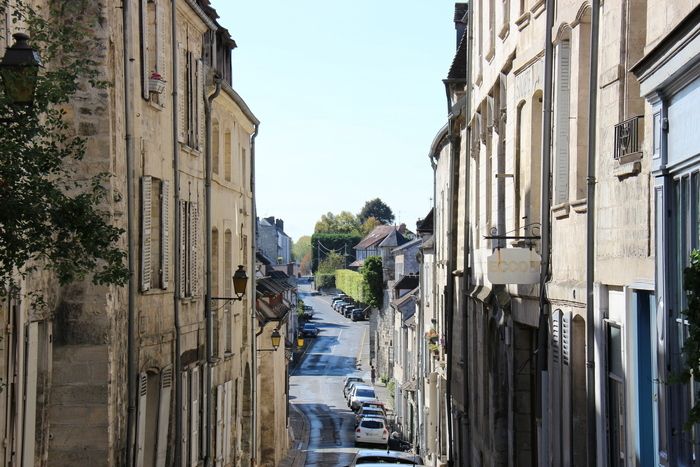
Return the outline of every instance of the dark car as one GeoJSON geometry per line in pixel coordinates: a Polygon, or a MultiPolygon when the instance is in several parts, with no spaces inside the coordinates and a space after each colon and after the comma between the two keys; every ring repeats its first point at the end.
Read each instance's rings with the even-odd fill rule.
{"type": "Polygon", "coordinates": [[[301,330],[301,334],[305,337],[315,337],[319,334],[319,330],[314,323],[305,323],[302,329],[301,330]]]}
{"type": "Polygon", "coordinates": [[[363,309],[361,308],[355,308],[351,310],[351,315],[350,317],[352,321],[357,321],[366,319],[365,318],[365,314],[363,309]]]}

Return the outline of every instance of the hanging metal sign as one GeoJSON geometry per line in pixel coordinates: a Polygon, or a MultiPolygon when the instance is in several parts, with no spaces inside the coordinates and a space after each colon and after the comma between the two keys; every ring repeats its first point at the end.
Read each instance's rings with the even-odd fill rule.
{"type": "Polygon", "coordinates": [[[534,284],[539,282],[541,257],[533,250],[526,248],[498,248],[487,259],[487,276],[489,281],[493,284],[534,284]]]}

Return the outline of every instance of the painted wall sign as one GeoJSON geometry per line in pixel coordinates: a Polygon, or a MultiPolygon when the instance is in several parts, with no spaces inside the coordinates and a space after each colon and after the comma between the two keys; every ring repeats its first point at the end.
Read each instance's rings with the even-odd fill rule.
{"type": "Polygon", "coordinates": [[[493,284],[534,284],[539,282],[541,257],[533,250],[525,248],[503,248],[495,250],[487,259],[487,276],[489,281],[493,284]]]}

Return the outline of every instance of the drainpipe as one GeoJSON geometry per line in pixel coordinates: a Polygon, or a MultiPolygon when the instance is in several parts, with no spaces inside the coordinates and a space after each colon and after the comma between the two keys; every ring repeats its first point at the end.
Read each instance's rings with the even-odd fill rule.
{"type": "MultiPolygon", "coordinates": [[[[467,55],[465,101],[465,112],[466,140],[464,166],[465,171],[464,218],[464,249],[462,271],[462,298],[460,311],[464,320],[462,341],[463,349],[463,356],[469,355],[469,341],[470,337],[468,325],[469,321],[468,316],[469,309],[468,302],[469,296],[467,292],[470,282],[470,273],[469,260],[472,253],[470,242],[470,226],[469,222],[470,206],[470,171],[471,149],[471,109],[472,87],[471,83],[472,69],[472,59],[473,30],[472,26],[473,10],[473,3],[469,3],[467,14],[467,55]]],[[[467,459],[466,453],[470,450],[471,441],[470,432],[469,369],[469,361],[462,362],[464,383],[463,388],[463,399],[465,406],[465,418],[466,444],[463,459],[467,459]]]]}
{"type": "Polygon", "coordinates": [[[122,4],[123,21],[124,109],[126,170],[127,198],[127,227],[128,261],[130,274],[128,290],[127,359],[128,398],[126,452],[126,461],[129,466],[134,462],[136,397],[137,361],[135,310],[137,280],[136,249],[134,243],[137,236],[134,230],[136,226],[135,218],[136,214],[134,186],[134,153],[133,130],[134,130],[132,93],[133,83],[132,69],[133,63],[132,50],[132,27],[130,2],[125,0],[122,4]]]}
{"type": "MultiPolygon", "coordinates": [[[[256,324],[257,320],[256,313],[256,271],[252,267],[253,271],[250,275],[252,282],[251,286],[252,288],[251,293],[253,294],[251,312],[251,379],[251,444],[250,446],[251,466],[256,466],[257,446],[257,427],[258,423],[257,416],[257,341],[256,324]]],[[[252,197],[252,239],[251,241],[253,264],[255,264],[255,255],[257,248],[257,212],[255,192],[255,140],[258,134],[259,128],[259,123],[255,123],[255,128],[250,140],[251,172],[250,182],[252,197]]]]}
{"type": "Polygon", "coordinates": [[[598,43],[600,0],[592,0],[589,93],[588,152],[587,199],[587,253],[586,282],[587,292],[586,315],[587,357],[587,379],[586,383],[587,397],[587,437],[588,465],[595,465],[596,445],[596,414],[595,387],[595,361],[594,348],[595,344],[594,301],[594,270],[595,250],[594,246],[595,232],[595,200],[596,168],[595,163],[596,143],[597,107],[598,64],[598,43]]]}
{"type": "Polygon", "coordinates": [[[183,221],[180,217],[180,189],[179,148],[178,135],[179,131],[178,104],[178,84],[179,76],[177,41],[173,38],[177,38],[177,0],[171,0],[171,38],[172,74],[171,80],[172,84],[172,102],[173,116],[172,120],[173,162],[174,210],[175,214],[174,243],[175,247],[174,264],[174,287],[173,306],[175,333],[175,356],[174,361],[175,365],[175,397],[176,401],[175,418],[175,465],[181,465],[182,449],[182,418],[183,394],[182,389],[181,334],[180,309],[180,298],[181,294],[179,276],[181,268],[179,251],[181,239],[179,227],[183,221]]]}
{"type": "Polygon", "coordinates": [[[211,120],[212,102],[221,92],[221,79],[216,73],[214,79],[215,91],[204,99],[205,121],[205,204],[205,236],[206,240],[205,273],[206,290],[205,296],[206,347],[205,402],[206,406],[205,421],[206,432],[205,455],[205,466],[209,467],[213,464],[212,455],[212,434],[214,430],[212,423],[212,367],[216,362],[213,351],[214,326],[211,305],[211,289],[212,285],[211,274],[212,236],[211,238],[212,221],[211,217],[212,205],[211,185],[212,181],[211,140],[211,120]]]}
{"type": "MultiPolygon", "coordinates": [[[[550,187],[552,96],[553,55],[552,30],[554,22],[554,0],[546,0],[545,48],[544,65],[542,147],[541,174],[541,267],[539,287],[540,328],[548,325],[548,305],[546,299],[546,286],[549,276],[550,258],[551,210],[550,187]]],[[[540,465],[548,465],[549,439],[549,428],[548,411],[543,406],[547,401],[548,386],[547,349],[548,330],[540,329],[538,335],[537,363],[541,373],[540,385],[541,395],[538,414],[541,421],[541,438],[540,465]]]]}

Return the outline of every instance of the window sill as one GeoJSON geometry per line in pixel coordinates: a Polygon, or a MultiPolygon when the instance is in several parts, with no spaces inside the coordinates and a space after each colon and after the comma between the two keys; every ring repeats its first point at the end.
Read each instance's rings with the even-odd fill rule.
{"type": "Polygon", "coordinates": [[[613,169],[613,175],[620,180],[637,175],[641,172],[641,164],[642,152],[628,154],[619,159],[619,165],[613,169]]]}
{"type": "Polygon", "coordinates": [[[522,31],[530,22],[531,17],[531,13],[529,11],[525,11],[517,20],[516,18],[515,24],[518,28],[519,31],[522,31]]]}
{"type": "Polygon", "coordinates": [[[552,214],[556,219],[560,219],[564,218],[569,217],[570,210],[570,206],[569,202],[566,202],[555,205],[551,208],[552,214]]]}
{"type": "Polygon", "coordinates": [[[570,205],[574,212],[579,213],[586,213],[587,211],[587,198],[583,198],[571,202],[570,205]]]}
{"type": "Polygon", "coordinates": [[[191,155],[195,157],[198,157],[202,155],[202,154],[201,150],[194,148],[190,146],[186,143],[181,142],[180,145],[183,152],[191,155]]]}

